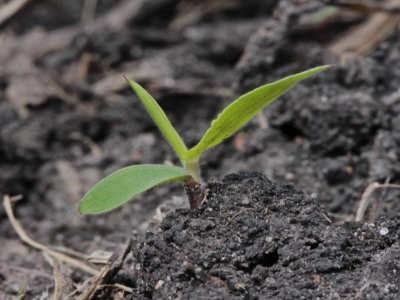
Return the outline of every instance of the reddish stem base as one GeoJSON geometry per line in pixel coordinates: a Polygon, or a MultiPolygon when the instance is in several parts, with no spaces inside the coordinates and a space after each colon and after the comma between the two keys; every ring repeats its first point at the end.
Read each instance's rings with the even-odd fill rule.
{"type": "Polygon", "coordinates": [[[205,191],[202,185],[194,180],[193,178],[189,178],[189,179],[185,181],[184,186],[185,191],[187,195],[190,204],[190,208],[193,209],[200,207],[201,204],[204,199],[205,195],[205,191]]]}

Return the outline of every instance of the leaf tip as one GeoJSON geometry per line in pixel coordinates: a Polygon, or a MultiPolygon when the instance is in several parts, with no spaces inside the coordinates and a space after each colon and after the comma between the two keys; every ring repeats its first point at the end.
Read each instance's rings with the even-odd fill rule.
{"type": "Polygon", "coordinates": [[[316,69],[320,72],[324,71],[333,67],[335,65],[331,64],[325,64],[327,65],[323,65],[315,67],[314,69],[316,69]]]}
{"type": "Polygon", "coordinates": [[[320,67],[324,69],[328,69],[334,67],[334,65],[332,64],[328,64],[320,66],[320,67]]]}
{"type": "Polygon", "coordinates": [[[133,89],[136,93],[138,88],[142,88],[141,87],[137,82],[133,80],[128,78],[125,74],[122,74],[122,76],[127,82],[132,89],[133,89]]]}
{"type": "Polygon", "coordinates": [[[102,212],[96,205],[93,205],[93,201],[94,199],[92,195],[91,196],[91,191],[90,191],[84,195],[80,201],[78,207],[78,212],[82,215],[98,214],[102,212]]]}
{"type": "Polygon", "coordinates": [[[88,212],[86,205],[85,197],[81,199],[78,206],[78,211],[81,215],[85,215],[89,214],[89,210],[88,212]]]}

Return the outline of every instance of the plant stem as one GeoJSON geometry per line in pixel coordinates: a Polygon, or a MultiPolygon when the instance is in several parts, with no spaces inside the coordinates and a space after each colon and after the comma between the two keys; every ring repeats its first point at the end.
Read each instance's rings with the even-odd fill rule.
{"type": "Polygon", "coordinates": [[[185,167],[189,174],[192,176],[193,180],[201,184],[203,183],[203,181],[201,177],[201,172],[198,159],[194,160],[188,161],[185,162],[185,167]]]}
{"type": "Polygon", "coordinates": [[[184,188],[188,198],[191,210],[200,207],[201,204],[205,196],[205,191],[203,186],[191,177],[184,182],[184,188]]]}
{"type": "Polygon", "coordinates": [[[203,181],[201,177],[201,172],[198,159],[194,160],[185,162],[185,167],[188,172],[191,176],[184,183],[184,187],[190,204],[190,208],[194,209],[199,207],[204,199],[205,193],[204,188],[202,185],[203,181]]]}

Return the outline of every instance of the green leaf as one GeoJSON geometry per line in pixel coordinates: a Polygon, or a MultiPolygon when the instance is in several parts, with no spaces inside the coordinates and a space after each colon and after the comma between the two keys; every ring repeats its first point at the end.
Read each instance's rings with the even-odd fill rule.
{"type": "Polygon", "coordinates": [[[134,91],[145,107],[147,111],[165,138],[173,148],[182,163],[184,162],[184,158],[188,150],[186,146],[181,137],[173,126],[163,110],[152,96],[140,85],[134,81],[127,79],[131,87],[134,91]]]}
{"type": "Polygon", "coordinates": [[[177,181],[182,181],[188,176],[186,170],[182,168],[174,166],[151,164],[145,164],[126,167],[119,170],[106,177],[97,183],[83,198],[80,203],[79,210],[82,214],[96,214],[106,212],[118,207],[145,191],[161,184],[177,181]]]}
{"type": "Polygon", "coordinates": [[[259,87],[241,96],[224,109],[211,124],[210,128],[204,134],[199,143],[189,150],[186,157],[187,160],[196,160],[207,150],[219,144],[225,139],[231,136],[245,125],[259,112],[264,108],[297,84],[299,82],[311,76],[327,69],[330,66],[319,66],[300,73],[295,74],[274,82],[259,87]]]}

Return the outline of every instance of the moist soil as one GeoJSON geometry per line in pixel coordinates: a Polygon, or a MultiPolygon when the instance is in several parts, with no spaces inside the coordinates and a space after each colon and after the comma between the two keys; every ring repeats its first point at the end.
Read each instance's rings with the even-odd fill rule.
{"type": "MultiPolygon", "coordinates": [[[[134,236],[132,251],[117,274],[108,278],[106,283],[121,283],[133,288],[133,293],[123,293],[124,298],[183,299],[296,299],[300,298],[343,299],[399,299],[399,236],[400,192],[394,188],[373,194],[375,205],[362,222],[354,223],[354,216],[365,189],[373,182],[400,183],[400,47],[398,25],[366,55],[333,52],[332,47],[341,37],[370,19],[371,15],[340,10],[336,18],[316,18],[326,6],[320,1],[215,1],[133,1],[99,1],[94,20],[81,18],[82,1],[33,1],[0,28],[0,195],[23,195],[15,205],[15,215],[32,238],[52,247],[66,247],[89,255],[99,249],[120,254],[128,238],[134,236]],[[94,217],[81,217],[77,211],[78,200],[98,179],[123,166],[140,163],[178,162],[121,76],[125,75],[142,83],[158,100],[189,146],[195,144],[218,111],[238,95],[261,84],[310,67],[333,62],[334,68],[302,83],[264,111],[237,135],[205,155],[201,168],[209,190],[207,200],[199,210],[189,210],[181,185],[163,186],[111,213],[94,217]]],[[[47,299],[54,293],[53,268],[41,253],[23,244],[0,207],[0,298],[47,299]]],[[[87,279],[88,275],[62,264],[60,272],[72,291],[87,279]]],[[[103,288],[96,293],[96,299],[108,299],[122,295],[117,288],[103,288]]]]}
{"type": "Polygon", "coordinates": [[[317,199],[312,199],[297,191],[292,186],[275,184],[259,173],[240,173],[226,176],[222,182],[210,183],[207,203],[197,210],[178,209],[163,220],[159,232],[146,234],[144,241],[134,248],[133,263],[129,274],[134,277],[136,292],[131,299],[344,299],[396,299],[400,294],[400,269],[399,218],[382,218],[374,224],[346,224],[342,226],[334,225],[320,206],[317,199]]]}

